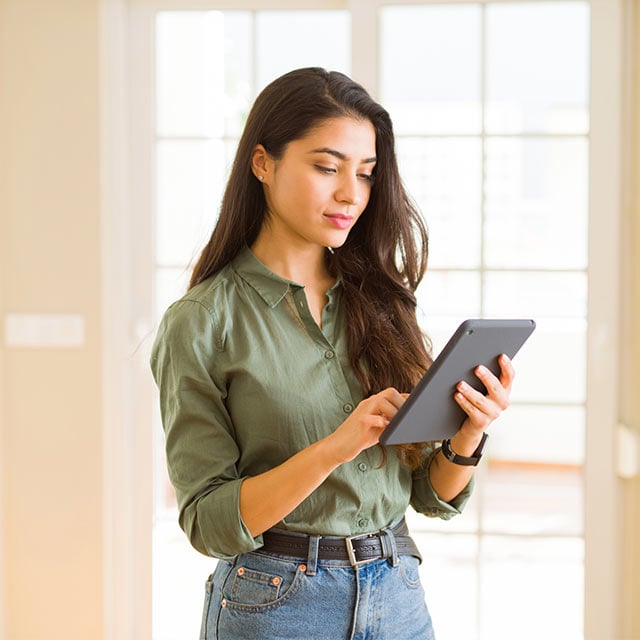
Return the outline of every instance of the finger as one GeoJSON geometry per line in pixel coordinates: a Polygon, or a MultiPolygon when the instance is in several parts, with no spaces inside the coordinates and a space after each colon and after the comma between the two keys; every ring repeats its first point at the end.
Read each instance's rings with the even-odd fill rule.
{"type": "Polygon", "coordinates": [[[505,387],[511,387],[516,374],[510,358],[505,354],[501,354],[498,361],[501,368],[500,380],[501,384],[505,387]]]}
{"type": "MultiPolygon", "coordinates": [[[[458,391],[467,402],[471,406],[485,415],[492,420],[496,419],[500,415],[502,408],[498,400],[492,397],[486,396],[475,389],[462,380],[458,385],[458,391]]],[[[503,399],[503,402],[509,402],[503,399]]]]}
{"type": "Polygon", "coordinates": [[[472,423],[484,430],[492,421],[490,417],[482,411],[464,395],[459,392],[455,392],[454,398],[458,404],[467,415],[472,423]]]}
{"type": "Polygon", "coordinates": [[[376,404],[374,409],[371,413],[377,413],[385,417],[390,420],[395,416],[398,411],[399,407],[382,397],[376,404]]]}
{"type": "Polygon", "coordinates": [[[362,423],[365,427],[371,429],[371,428],[376,429],[381,431],[385,429],[389,424],[389,420],[383,415],[368,415],[363,418],[362,423]]]}
{"type": "Polygon", "coordinates": [[[509,405],[509,397],[510,387],[505,387],[499,379],[489,370],[482,365],[476,368],[475,372],[477,376],[485,386],[487,390],[487,395],[498,404],[501,409],[506,409],[509,405]]]}
{"type": "Polygon", "coordinates": [[[396,410],[400,408],[404,402],[405,399],[402,394],[396,389],[392,387],[389,387],[372,397],[376,397],[382,399],[392,404],[396,409],[396,410]]]}

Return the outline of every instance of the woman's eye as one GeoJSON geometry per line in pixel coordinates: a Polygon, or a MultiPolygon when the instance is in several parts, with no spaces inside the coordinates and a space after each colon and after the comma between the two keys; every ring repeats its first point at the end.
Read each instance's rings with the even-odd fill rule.
{"type": "Polygon", "coordinates": [[[329,174],[333,174],[337,171],[334,168],[326,167],[319,165],[315,165],[316,169],[323,173],[329,174]]]}
{"type": "Polygon", "coordinates": [[[364,180],[368,182],[373,183],[375,178],[374,179],[374,175],[370,174],[359,174],[359,177],[364,180]]]}

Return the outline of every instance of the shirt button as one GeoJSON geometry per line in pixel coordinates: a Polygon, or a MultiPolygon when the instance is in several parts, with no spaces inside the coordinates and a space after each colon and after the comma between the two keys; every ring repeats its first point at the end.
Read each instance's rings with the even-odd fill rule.
{"type": "Polygon", "coordinates": [[[330,359],[334,358],[335,354],[334,351],[328,350],[324,353],[325,358],[330,359]]]}
{"type": "Polygon", "coordinates": [[[362,462],[358,464],[358,469],[363,472],[367,470],[367,464],[363,462],[362,462]]]}
{"type": "Polygon", "coordinates": [[[358,519],[357,524],[359,528],[364,528],[368,524],[368,520],[363,518],[359,518],[361,519],[358,519]]]}
{"type": "Polygon", "coordinates": [[[345,413],[349,413],[354,410],[352,409],[354,408],[352,404],[348,403],[347,403],[343,405],[343,409],[345,413]]]}

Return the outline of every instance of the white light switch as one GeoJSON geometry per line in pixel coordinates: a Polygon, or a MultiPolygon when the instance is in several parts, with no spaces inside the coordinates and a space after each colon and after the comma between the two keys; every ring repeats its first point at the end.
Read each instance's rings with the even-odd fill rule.
{"type": "Polygon", "coordinates": [[[636,477],[640,472],[640,434],[636,431],[632,430],[629,426],[622,424],[618,424],[617,429],[618,443],[618,474],[621,478],[628,479],[636,477]]]}
{"type": "Polygon", "coordinates": [[[82,347],[85,342],[85,335],[84,316],[77,314],[8,314],[5,319],[5,343],[8,347],[25,348],[75,348],[82,347]]]}

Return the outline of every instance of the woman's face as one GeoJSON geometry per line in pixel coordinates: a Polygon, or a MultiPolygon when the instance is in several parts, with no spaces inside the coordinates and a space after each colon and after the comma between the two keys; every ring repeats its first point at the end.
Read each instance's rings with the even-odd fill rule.
{"type": "Polygon", "coordinates": [[[376,163],[375,150],[376,143],[374,127],[370,121],[344,117],[326,120],[303,137],[289,143],[280,159],[275,160],[259,145],[254,153],[254,172],[264,176],[263,182],[267,207],[265,222],[269,233],[280,242],[327,247],[339,247],[344,243],[349,233],[368,203],[372,186],[372,173],[376,163]]]}

